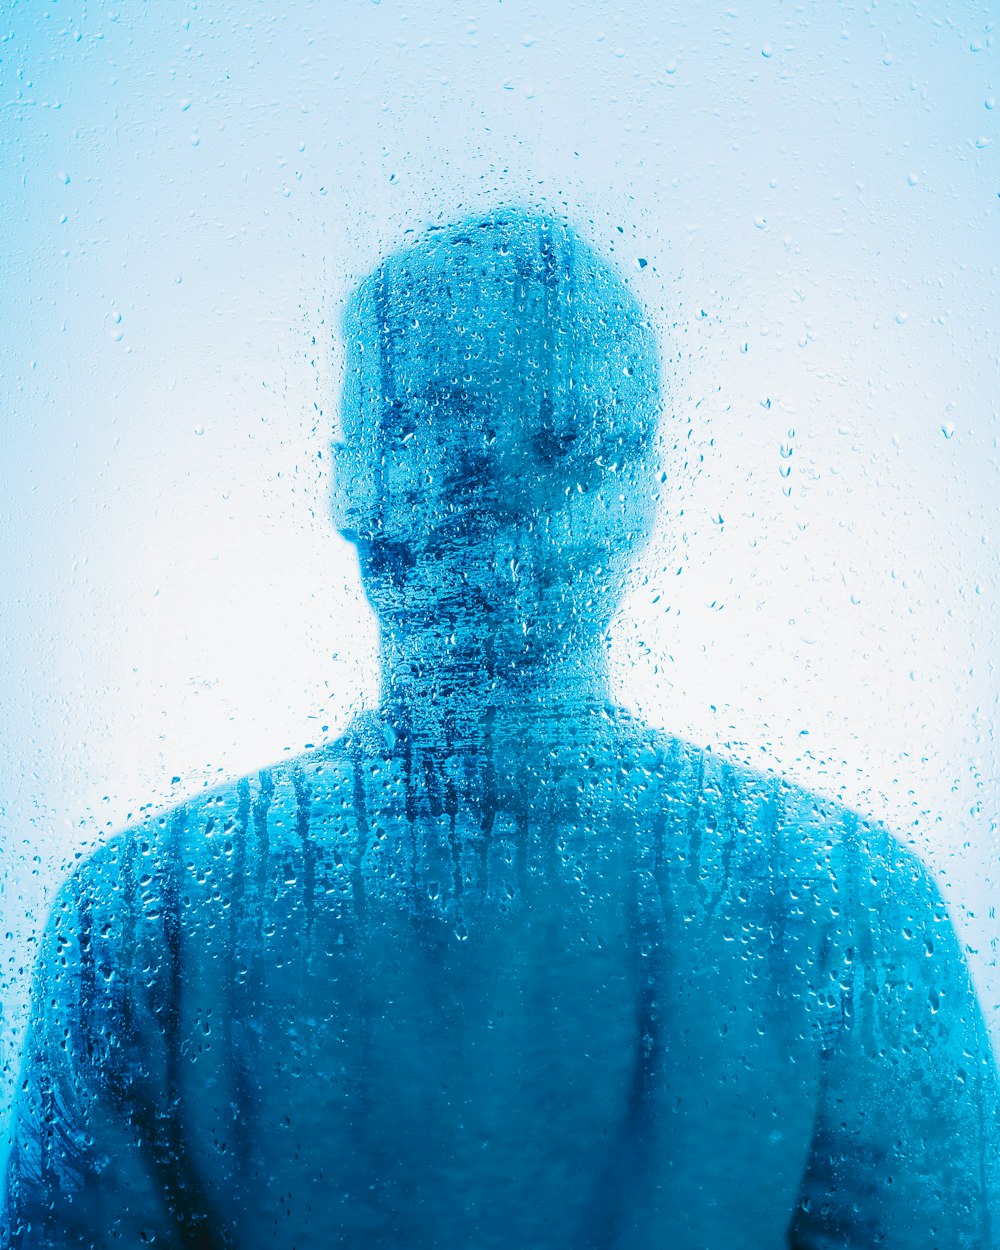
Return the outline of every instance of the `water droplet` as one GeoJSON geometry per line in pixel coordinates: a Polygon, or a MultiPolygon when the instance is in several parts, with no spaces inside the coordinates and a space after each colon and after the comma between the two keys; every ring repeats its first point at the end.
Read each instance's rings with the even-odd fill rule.
{"type": "Polygon", "coordinates": [[[767,224],[766,219],[762,216],[758,215],[754,217],[753,222],[756,228],[762,230],[766,229],[767,224]]]}
{"type": "Polygon", "coordinates": [[[908,185],[912,187],[917,185],[919,178],[918,174],[912,171],[907,178],[908,185]]]}
{"type": "Polygon", "coordinates": [[[770,59],[773,52],[772,47],[769,43],[762,46],[761,51],[761,55],[766,59],[770,59]]]}
{"type": "Polygon", "coordinates": [[[955,432],[955,426],[951,421],[943,422],[940,428],[942,433],[946,439],[950,440],[953,436],[955,432]]]}
{"type": "Polygon", "coordinates": [[[898,310],[895,316],[896,323],[900,325],[905,324],[909,316],[908,312],[902,310],[898,310]]]}
{"type": "Polygon", "coordinates": [[[71,181],[70,177],[68,173],[64,171],[60,171],[58,176],[64,185],[68,185],[71,181]]]}
{"type": "Polygon", "coordinates": [[[182,112],[188,111],[192,107],[193,100],[189,98],[184,98],[179,101],[179,107],[182,112]]]}
{"type": "Polygon", "coordinates": [[[191,146],[196,147],[200,145],[200,137],[197,133],[193,133],[189,135],[189,141],[191,146]]]}
{"type": "Polygon", "coordinates": [[[205,431],[205,427],[201,424],[197,424],[194,428],[194,432],[196,436],[202,436],[205,431]]]}

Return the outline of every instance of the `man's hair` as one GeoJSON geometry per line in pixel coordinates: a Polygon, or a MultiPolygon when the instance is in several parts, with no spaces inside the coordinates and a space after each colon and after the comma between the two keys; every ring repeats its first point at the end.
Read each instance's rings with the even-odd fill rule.
{"type": "Polygon", "coordinates": [[[470,379],[494,372],[518,376],[522,414],[542,454],[612,455],[625,460],[648,445],[657,425],[660,399],[657,344],[646,314],[619,274],[568,225],[533,209],[506,207],[452,225],[429,228],[415,243],[387,257],[355,293],[346,311],[347,371],[344,401],[344,437],[349,441],[375,436],[390,412],[434,388],[460,390],[470,379]]]}

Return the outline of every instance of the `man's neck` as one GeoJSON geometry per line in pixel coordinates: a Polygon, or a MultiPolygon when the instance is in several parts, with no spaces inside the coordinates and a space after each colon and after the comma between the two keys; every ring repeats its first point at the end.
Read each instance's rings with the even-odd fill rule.
{"type": "Polygon", "coordinates": [[[499,646],[485,632],[461,638],[444,630],[415,631],[382,629],[382,715],[423,742],[448,746],[473,745],[495,737],[546,740],[557,724],[572,721],[609,703],[605,650],[596,641],[584,646],[570,634],[559,647],[499,646]]]}

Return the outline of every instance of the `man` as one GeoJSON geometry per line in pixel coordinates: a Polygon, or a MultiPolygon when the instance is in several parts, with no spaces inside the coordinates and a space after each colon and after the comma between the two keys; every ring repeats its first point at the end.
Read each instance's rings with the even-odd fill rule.
{"type": "Polygon", "coordinates": [[[351,302],[337,522],[357,548],[364,587],[382,628],[382,704],[331,747],[222,789],[124,833],[90,858],[59,895],[40,964],[9,1179],[7,1233],[15,1247],[521,1247],[534,1249],[989,1248],[997,1150],[995,1070],[974,994],[942,902],[917,861],[885,833],[850,811],[643,727],[608,700],[604,638],[658,503],[656,341],[638,305],[609,267],[569,229],[530,212],[507,211],[430,234],[380,267],[351,302]]]}

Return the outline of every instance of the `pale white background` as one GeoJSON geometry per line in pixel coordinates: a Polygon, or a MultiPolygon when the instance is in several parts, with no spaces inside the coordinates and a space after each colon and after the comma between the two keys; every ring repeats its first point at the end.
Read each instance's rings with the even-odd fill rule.
{"type": "Polygon", "coordinates": [[[74,856],[136,814],[334,735],[377,688],[376,641],[350,549],[329,529],[326,455],[340,386],[339,312],[353,283],[412,230],[502,202],[532,203],[569,217],[626,275],[654,318],[663,346],[670,487],[642,585],[616,625],[615,670],[619,694],[668,729],[786,774],[888,819],[938,873],[971,959],[994,1036],[1000,1036],[1000,978],[996,965],[998,675],[996,669],[998,368],[995,47],[987,4],[741,4],[382,0],[97,4],[16,3],[0,20],[3,318],[0,324],[0,617],[4,638],[0,767],[2,1109],[15,1074],[29,963],[53,886],[74,856]]]}

